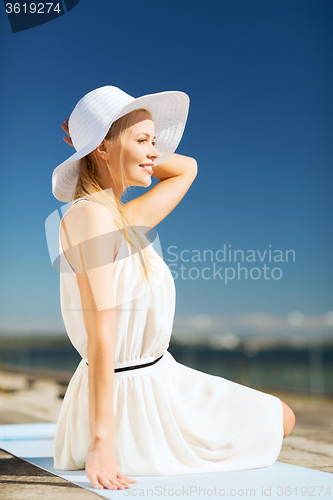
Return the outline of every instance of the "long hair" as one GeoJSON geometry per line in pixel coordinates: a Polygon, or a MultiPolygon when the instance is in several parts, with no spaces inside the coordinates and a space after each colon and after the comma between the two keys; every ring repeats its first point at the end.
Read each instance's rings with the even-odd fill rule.
{"type": "MultiPolygon", "coordinates": [[[[72,198],[71,203],[80,198],[85,197],[101,204],[107,208],[111,213],[115,224],[120,232],[124,235],[127,241],[130,245],[135,258],[139,259],[144,279],[149,282],[151,277],[155,272],[153,268],[151,259],[155,258],[147,251],[147,247],[150,243],[146,236],[134,226],[131,216],[124,211],[121,196],[117,190],[114,178],[114,170],[108,161],[106,162],[111,181],[112,188],[106,190],[102,188],[101,183],[99,166],[93,153],[91,153],[81,159],[78,180],[72,198]]],[[[119,139],[122,144],[126,136],[130,134],[136,121],[144,114],[150,114],[147,110],[143,108],[131,112],[115,121],[109,130],[105,138],[107,142],[112,161],[112,165],[117,165],[120,171],[122,186],[123,190],[127,189],[129,185],[125,172],[123,158],[123,148],[121,147],[118,159],[112,146],[115,141],[119,139]]]]}

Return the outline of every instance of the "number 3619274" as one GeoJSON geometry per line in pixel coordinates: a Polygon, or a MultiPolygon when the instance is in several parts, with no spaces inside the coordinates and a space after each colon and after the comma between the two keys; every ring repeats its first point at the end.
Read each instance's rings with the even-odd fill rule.
{"type": "Polygon", "coordinates": [[[62,10],[59,3],[55,4],[56,3],[22,3],[24,4],[18,3],[6,3],[6,13],[9,14],[15,13],[13,14],[25,13],[36,14],[34,13],[40,14],[44,14],[44,13],[48,14],[51,12],[56,12],[60,14],[62,10]]]}

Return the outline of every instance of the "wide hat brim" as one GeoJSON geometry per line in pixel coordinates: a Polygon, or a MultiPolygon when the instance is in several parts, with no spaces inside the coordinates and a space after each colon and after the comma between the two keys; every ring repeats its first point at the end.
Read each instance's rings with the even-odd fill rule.
{"type": "Polygon", "coordinates": [[[167,160],[176,149],[182,137],[187,118],[189,105],[189,97],[185,93],[177,91],[167,91],[143,96],[135,99],[127,96],[132,100],[116,112],[116,115],[111,117],[105,126],[101,127],[88,144],[79,149],[69,158],[54,169],[52,176],[52,190],[53,194],[59,201],[68,202],[72,200],[73,193],[75,189],[78,177],[81,159],[98,147],[107,134],[113,122],[134,110],[144,108],[150,112],[154,121],[156,138],[156,147],[160,154],[154,165],[157,165],[167,160]]]}

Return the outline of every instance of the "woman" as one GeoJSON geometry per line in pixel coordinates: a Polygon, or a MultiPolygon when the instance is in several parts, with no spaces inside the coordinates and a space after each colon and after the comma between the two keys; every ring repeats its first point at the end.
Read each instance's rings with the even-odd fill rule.
{"type": "Polygon", "coordinates": [[[55,169],[52,180],[54,196],[61,201],[70,201],[71,205],[60,225],[60,249],[64,254],[61,264],[61,308],[67,332],[72,342],[83,358],[69,384],[58,420],[54,452],[55,468],[70,470],[84,468],[93,488],[123,489],[135,481],[126,475],[151,475],[184,474],[246,469],[271,466],[278,456],[283,438],[291,432],[295,419],[292,410],[278,398],[224,379],[193,370],[177,362],[167,350],[171,334],[175,304],[174,282],[169,269],[148,239],[146,235],[177,206],[196,177],[197,167],[194,159],[173,154],[181,138],[187,117],[189,99],[183,92],[164,92],[135,99],[115,87],[107,86],[90,92],[79,101],[69,119],[69,141],[78,151],[55,169]],[[152,174],[161,181],[144,194],[124,204],[119,200],[128,186],[150,187],[152,174]]]}

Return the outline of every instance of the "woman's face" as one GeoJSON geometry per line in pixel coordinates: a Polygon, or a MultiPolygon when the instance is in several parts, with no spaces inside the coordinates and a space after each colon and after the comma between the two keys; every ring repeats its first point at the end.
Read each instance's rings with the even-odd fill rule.
{"type": "MultiPolygon", "coordinates": [[[[123,137],[117,139],[112,144],[111,148],[116,158],[121,157],[127,180],[130,186],[139,186],[148,187],[151,183],[151,175],[152,169],[148,167],[153,167],[155,160],[159,157],[159,153],[155,147],[155,132],[154,123],[149,113],[141,112],[136,119],[134,116],[134,123],[125,132],[123,137]]],[[[112,170],[113,168],[114,177],[117,182],[121,175],[119,165],[115,169],[112,164],[112,157],[110,157],[112,170]]]]}

